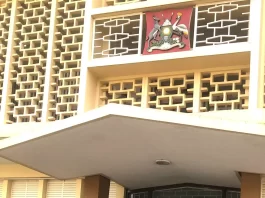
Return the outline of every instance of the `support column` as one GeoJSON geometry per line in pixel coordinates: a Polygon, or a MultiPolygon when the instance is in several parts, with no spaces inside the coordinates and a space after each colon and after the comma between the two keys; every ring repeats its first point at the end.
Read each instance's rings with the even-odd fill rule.
{"type": "Polygon", "coordinates": [[[125,191],[124,187],[118,184],[116,184],[116,198],[124,198],[125,191]]]}
{"type": "Polygon", "coordinates": [[[83,180],[81,179],[77,179],[76,184],[77,182],[77,186],[76,189],[77,187],[76,192],[76,198],[83,198],[82,192],[83,184],[83,180]]]}
{"type": "Polygon", "coordinates": [[[241,178],[241,198],[261,198],[261,176],[258,174],[242,173],[241,178]]]}
{"type": "Polygon", "coordinates": [[[96,82],[97,84],[96,79],[92,72],[88,71],[88,63],[92,56],[91,52],[92,50],[92,42],[93,28],[92,26],[93,22],[91,14],[92,4],[95,1],[87,0],[85,9],[84,28],[83,32],[82,53],[81,63],[80,78],[79,94],[78,103],[78,109],[77,113],[80,114],[92,109],[95,108],[95,99],[96,82]]]}
{"type": "Polygon", "coordinates": [[[54,50],[53,52],[54,46],[55,34],[56,18],[56,14],[58,5],[57,0],[52,0],[51,12],[50,23],[49,38],[48,43],[47,58],[46,65],[45,82],[43,98],[42,116],[41,121],[43,122],[47,122],[48,120],[50,103],[49,105],[50,96],[51,82],[52,69],[54,54],[54,50]]]}
{"type": "Polygon", "coordinates": [[[2,197],[5,198],[10,198],[11,194],[11,186],[12,184],[11,180],[4,180],[3,185],[3,193],[2,197]]]}
{"type": "Polygon", "coordinates": [[[97,175],[99,176],[94,176],[86,177],[83,182],[83,198],[108,198],[109,196],[109,194],[110,180],[102,176],[97,175]]]}
{"type": "Polygon", "coordinates": [[[265,52],[265,37],[264,32],[265,28],[264,24],[265,20],[265,4],[264,0],[251,0],[250,8],[250,16],[249,35],[249,39],[251,46],[250,69],[250,80],[249,103],[249,109],[254,110],[258,108],[262,108],[263,106],[264,78],[264,66],[265,58],[264,60],[265,52]]]}
{"type": "Polygon", "coordinates": [[[39,180],[38,185],[38,198],[45,198],[46,197],[47,185],[47,180],[39,180]]]}

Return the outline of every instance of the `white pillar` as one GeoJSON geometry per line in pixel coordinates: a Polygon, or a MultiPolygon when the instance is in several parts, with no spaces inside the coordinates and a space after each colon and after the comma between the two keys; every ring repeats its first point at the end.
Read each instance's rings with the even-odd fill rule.
{"type": "Polygon", "coordinates": [[[47,180],[39,180],[38,183],[38,198],[45,198],[46,197],[47,185],[47,180]]]}
{"type": "Polygon", "coordinates": [[[54,42],[56,21],[57,21],[56,18],[57,4],[58,6],[57,0],[52,0],[51,13],[49,31],[49,38],[48,43],[47,58],[46,67],[45,80],[44,93],[43,97],[42,116],[41,120],[42,122],[46,122],[48,119],[49,104],[50,96],[50,91],[51,87],[50,85],[51,81],[52,69],[54,53],[53,51],[54,47],[54,42]]]}
{"type": "Polygon", "coordinates": [[[262,108],[263,104],[264,80],[264,66],[265,40],[264,27],[263,23],[265,22],[264,7],[265,3],[264,0],[251,0],[250,15],[249,36],[249,40],[251,45],[250,66],[250,79],[249,102],[249,109],[254,110],[258,108],[262,108]]]}
{"type": "Polygon", "coordinates": [[[83,197],[82,193],[83,189],[83,180],[81,179],[77,179],[76,182],[77,185],[76,190],[76,198],[82,198],[83,197]]]}
{"type": "Polygon", "coordinates": [[[4,180],[3,183],[3,189],[2,198],[10,198],[11,196],[11,187],[12,183],[11,180],[4,180]]]}
{"type": "MultiPolygon", "coordinates": [[[[92,18],[91,13],[92,5],[93,1],[89,0],[87,0],[86,3],[85,9],[84,30],[83,34],[82,51],[81,67],[80,76],[79,96],[78,107],[78,112],[76,113],[80,114],[84,113],[87,108],[86,102],[88,96],[86,95],[93,95],[89,94],[88,93],[88,82],[90,82],[91,86],[95,85],[96,87],[96,82],[94,83],[92,82],[96,81],[92,73],[88,72],[88,63],[92,56],[90,52],[91,52],[92,34],[93,29],[92,24],[92,18]]],[[[93,92],[93,88],[91,91],[93,92]]],[[[96,94],[94,91],[94,95],[96,94]]],[[[92,101],[91,99],[90,102],[92,101]]],[[[96,102],[95,100],[94,103],[96,102]]]]}

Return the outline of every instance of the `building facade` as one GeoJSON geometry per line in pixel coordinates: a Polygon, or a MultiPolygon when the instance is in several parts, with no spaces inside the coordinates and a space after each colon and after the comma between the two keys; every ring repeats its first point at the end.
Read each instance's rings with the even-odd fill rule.
{"type": "Polygon", "coordinates": [[[265,147],[265,80],[264,61],[265,51],[265,2],[260,0],[69,0],[5,0],[0,9],[0,198],[44,197],[115,198],[261,198],[265,197],[264,175],[265,171],[264,151],[265,147]]]}

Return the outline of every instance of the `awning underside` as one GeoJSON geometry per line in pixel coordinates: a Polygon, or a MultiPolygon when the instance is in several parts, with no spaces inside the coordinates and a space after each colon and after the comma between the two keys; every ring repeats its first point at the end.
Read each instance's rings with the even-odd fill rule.
{"type": "MultiPolygon", "coordinates": [[[[221,127],[219,121],[219,126],[206,128],[191,123],[196,119],[192,114],[189,120],[191,124],[187,125],[179,116],[189,119],[186,115],[169,112],[162,112],[158,110],[143,109],[135,107],[126,107],[118,105],[110,105],[75,118],[70,118],[57,124],[56,128],[48,127],[27,135],[14,137],[0,141],[0,156],[21,164],[59,179],[67,179],[98,174],[102,174],[131,189],[180,183],[195,183],[233,187],[239,187],[239,181],[235,173],[237,171],[257,173],[265,173],[265,159],[264,155],[265,145],[265,138],[261,136],[216,129],[221,127]],[[153,162],[158,159],[168,159],[173,163],[168,166],[158,166],[153,162]],[[172,120],[172,115],[176,115],[176,122],[172,120]],[[171,121],[165,122],[166,116],[171,121]]],[[[202,123],[207,122],[202,118],[198,117],[202,123]]],[[[256,128],[261,129],[262,125],[258,124],[256,128]]],[[[228,125],[222,127],[227,129],[228,125]]],[[[221,122],[227,125],[228,122],[221,122]]],[[[211,121],[211,125],[216,124],[211,121]]]]}

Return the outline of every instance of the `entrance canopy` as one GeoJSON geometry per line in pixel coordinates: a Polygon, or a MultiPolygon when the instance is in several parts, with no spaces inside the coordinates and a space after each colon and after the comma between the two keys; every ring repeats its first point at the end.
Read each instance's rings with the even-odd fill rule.
{"type": "MultiPolygon", "coordinates": [[[[265,159],[264,155],[265,147],[265,126],[262,119],[258,120],[252,118],[253,113],[245,110],[214,113],[208,113],[188,114],[141,108],[137,107],[111,104],[68,119],[54,122],[40,128],[34,128],[35,131],[27,131],[16,136],[9,138],[0,141],[0,156],[38,171],[59,179],[68,179],[99,174],[103,175],[130,189],[181,183],[196,183],[234,187],[239,187],[240,184],[236,172],[265,173],[265,159]],[[160,166],[154,162],[159,159],[165,159],[172,162],[169,166],[160,166]]],[[[254,114],[261,118],[264,113],[262,109],[254,114]]]]}

